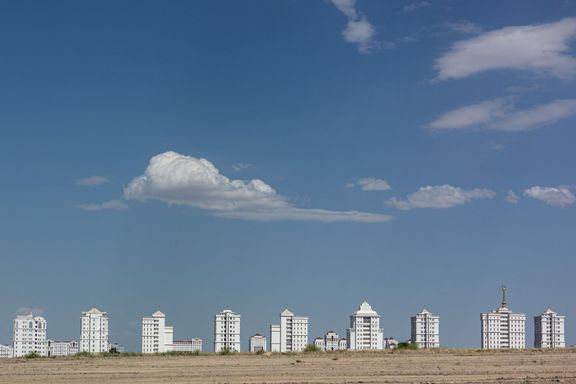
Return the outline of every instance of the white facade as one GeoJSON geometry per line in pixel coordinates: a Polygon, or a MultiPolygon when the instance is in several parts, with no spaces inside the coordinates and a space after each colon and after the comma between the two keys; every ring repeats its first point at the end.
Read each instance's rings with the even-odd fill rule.
{"type": "Polygon", "coordinates": [[[172,350],[174,352],[202,352],[202,339],[195,338],[190,340],[174,340],[172,350]]]}
{"type": "Polygon", "coordinates": [[[46,320],[40,316],[34,316],[31,314],[29,315],[17,316],[14,321],[13,334],[13,351],[14,357],[22,357],[35,352],[42,356],[47,356],[46,330],[47,326],[46,320]]]}
{"type": "MultiPolygon", "coordinates": [[[[329,351],[333,351],[340,350],[339,335],[334,331],[329,331],[325,334],[324,339],[325,349],[323,350],[329,351]]],[[[343,348],[346,349],[346,346],[343,348]]]]}
{"type": "Polygon", "coordinates": [[[397,348],[399,343],[395,338],[391,337],[388,337],[384,338],[384,349],[393,349],[397,348]]]}
{"type": "Polygon", "coordinates": [[[279,352],[295,352],[302,351],[308,346],[308,317],[304,317],[296,316],[286,308],[280,315],[280,339],[279,352]]]}
{"type": "Polygon", "coordinates": [[[165,325],[165,314],[157,310],[151,317],[144,317],[142,320],[142,344],[141,342],[142,353],[162,353],[171,351],[173,342],[173,327],[165,325]]]}
{"type": "Polygon", "coordinates": [[[233,352],[241,352],[240,326],[241,316],[230,310],[225,310],[215,315],[214,324],[214,351],[219,352],[226,350],[233,352]]]}
{"type": "Polygon", "coordinates": [[[341,350],[346,350],[348,347],[348,343],[347,339],[339,339],[338,342],[338,349],[341,350]]]}
{"type": "Polygon", "coordinates": [[[317,337],[314,341],[314,344],[317,349],[323,351],[325,351],[325,340],[322,338],[321,337],[317,337]]]}
{"type": "Polygon", "coordinates": [[[61,341],[47,340],[47,354],[49,357],[60,356],[69,356],[77,354],[79,351],[79,345],[78,341],[61,341]]]}
{"type": "Polygon", "coordinates": [[[108,318],[107,313],[101,311],[96,308],[93,308],[86,312],[82,312],[81,317],[80,348],[80,352],[98,353],[109,352],[108,329],[108,318]]]}
{"type": "Polygon", "coordinates": [[[14,356],[14,350],[12,345],[0,345],[0,358],[13,358],[14,356]]]}
{"type": "Polygon", "coordinates": [[[270,351],[273,352],[280,352],[281,345],[280,341],[281,335],[281,329],[280,325],[270,325],[270,351]]]}
{"type": "Polygon", "coordinates": [[[564,322],[565,318],[548,308],[545,312],[538,316],[534,316],[534,348],[565,348],[564,322]]]}
{"type": "Polygon", "coordinates": [[[503,348],[520,349],[525,348],[525,314],[518,313],[514,313],[507,307],[506,298],[506,288],[502,287],[502,302],[501,307],[494,311],[481,314],[481,349],[499,349],[503,348]]]}
{"type": "Polygon", "coordinates": [[[350,317],[350,327],[347,332],[348,348],[352,350],[373,349],[383,349],[383,331],[380,327],[380,316],[373,309],[365,300],[354,313],[350,317]]]}
{"type": "Polygon", "coordinates": [[[424,308],[422,311],[415,316],[411,317],[411,342],[417,345],[418,348],[440,348],[439,333],[439,316],[435,316],[424,308]]]}
{"type": "Polygon", "coordinates": [[[255,334],[250,338],[249,343],[249,351],[252,352],[266,351],[267,347],[267,342],[266,337],[263,336],[259,334],[255,334]]]}

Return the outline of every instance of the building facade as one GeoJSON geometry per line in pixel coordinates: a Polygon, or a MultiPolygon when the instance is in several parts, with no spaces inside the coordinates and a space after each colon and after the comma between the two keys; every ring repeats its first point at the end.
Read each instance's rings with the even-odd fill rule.
{"type": "Polygon", "coordinates": [[[393,337],[385,337],[384,340],[383,345],[384,343],[384,349],[394,349],[398,347],[399,342],[393,337]]]}
{"type": "Polygon", "coordinates": [[[14,319],[13,330],[13,353],[14,357],[21,357],[32,353],[36,353],[42,356],[47,356],[47,344],[46,340],[47,324],[46,320],[43,317],[30,314],[18,316],[14,319]]]}
{"type": "Polygon", "coordinates": [[[519,349],[525,348],[525,314],[515,313],[508,308],[506,300],[506,288],[502,286],[502,303],[499,309],[490,312],[481,314],[481,349],[500,349],[504,348],[519,349]]]}
{"type": "Polygon", "coordinates": [[[219,352],[226,350],[233,352],[240,352],[241,348],[240,329],[241,316],[227,309],[215,315],[214,322],[214,351],[219,352]]]}
{"type": "Polygon", "coordinates": [[[173,327],[165,325],[166,319],[165,314],[157,310],[151,317],[144,317],[142,320],[142,339],[141,343],[142,353],[150,354],[151,353],[162,353],[171,351],[173,342],[173,327]]]}
{"type": "Polygon", "coordinates": [[[350,317],[350,327],[347,332],[348,348],[352,350],[375,349],[383,349],[383,331],[380,327],[380,316],[373,309],[365,300],[354,313],[350,317]]]}
{"type": "Polygon", "coordinates": [[[325,351],[325,341],[323,338],[319,337],[318,337],[314,339],[314,345],[318,350],[325,351]]]}
{"type": "Polygon", "coordinates": [[[281,345],[280,341],[281,335],[281,329],[280,325],[270,325],[270,351],[273,352],[280,352],[281,345]]]}
{"type": "Polygon", "coordinates": [[[93,308],[88,311],[81,313],[81,322],[80,326],[81,330],[80,335],[80,352],[97,353],[109,352],[109,342],[108,338],[109,322],[107,313],[101,311],[96,308],[93,308]]]}
{"type": "Polygon", "coordinates": [[[0,358],[13,358],[14,356],[14,352],[13,345],[1,345],[0,343],[0,358]]]}
{"type": "Polygon", "coordinates": [[[47,340],[47,356],[51,357],[60,356],[69,356],[77,354],[79,351],[79,345],[78,341],[63,341],[47,340]]]}
{"type": "Polygon", "coordinates": [[[411,317],[411,342],[417,345],[418,348],[440,348],[439,329],[439,316],[435,316],[424,308],[422,311],[415,316],[411,317]]]}
{"type": "Polygon", "coordinates": [[[250,338],[249,343],[249,351],[252,352],[262,352],[266,351],[267,347],[267,342],[266,337],[263,336],[259,334],[255,334],[250,338]]]}
{"type": "Polygon", "coordinates": [[[302,351],[308,346],[308,317],[295,316],[294,314],[287,309],[285,309],[280,315],[280,325],[270,325],[271,352],[295,352],[302,351]]]}
{"type": "Polygon", "coordinates": [[[548,308],[545,312],[540,315],[534,317],[534,348],[565,348],[564,322],[565,318],[548,308]]]}
{"type": "Polygon", "coordinates": [[[340,349],[339,340],[340,342],[339,336],[336,332],[331,330],[326,333],[324,337],[325,350],[328,351],[335,351],[340,349]]]}
{"type": "Polygon", "coordinates": [[[202,352],[202,346],[203,342],[202,339],[196,338],[188,340],[174,340],[172,350],[174,352],[202,352]]]}

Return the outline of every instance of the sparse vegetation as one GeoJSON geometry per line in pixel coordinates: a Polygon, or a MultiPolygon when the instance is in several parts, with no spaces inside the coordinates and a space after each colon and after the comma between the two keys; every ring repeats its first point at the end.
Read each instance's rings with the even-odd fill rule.
{"type": "Polygon", "coordinates": [[[417,350],[418,348],[418,346],[414,343],[404,342],[400,342],[396,348],[394,349],[397,350],[417,350]]]}
{"type": "Polygon", "coordinates": [[[315,352],[319,352],[321,351],[317,346],[313,344],[309,344],[304,350],[305,353],[315,352]]]}
{"type": "Polygon", "coordinates": [[[34,351],[24,356],[27,359],[32,359],[41,358],[44,356],[41,356],[38,352],[34,351]]]}

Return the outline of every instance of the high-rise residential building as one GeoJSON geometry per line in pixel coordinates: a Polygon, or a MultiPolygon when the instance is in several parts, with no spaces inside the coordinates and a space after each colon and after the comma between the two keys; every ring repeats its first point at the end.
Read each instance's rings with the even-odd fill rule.
{"type": "Polygon", "coordinates": [[[560,315],[548,308],[545,312],[540,315],[534,317],[534,348],[565,348],[564,323],[565,317],[560,315]]]}
{"type": "Polygon", "coordinates": [[[188,340],[174,340],[173,345],[172,352],[202,352],[202,343],[203,343],[202,339],[195,338],[188,340]]]}
{"type": "Polygon", "coordinates": [[[506,300],[506,287],[502,287],[502,302],[500,308],[490,312],[481,314],[481,345],[482,349],[498,349],[505,348],[518,349],[525,348],[525,314],[517,313],[512,312],[508,307],[506,300]]]}
{"type": "Polygon", "coordinates": [[[98,353],[107,352],[109,351],[108,331],[109,327],[109,322],[107,313],[101,311],[96,308],[92,308],[88,311],[82,312],[81,317],[80,348],[80,352],[98,353]]]}
{"type": "Polygon", "coordinates": [[[0,343],[0,358],[13,358],[14,356],[14,352],[13,345],[1,345],[0,343]]]}
{"type": "Polygon", "coordinates": [[[249,351],[252,352],[258,352],[262,351],[262,352],[266,351],[267,347],[266,345],[267,343],[266,337],[261,335],[257,333],[250,338],[249,343],[249,351]]]}
{"type": "Polygon", "coordinates": [[[13,326],[13,351],[14,357],[18,357],[25,356],[31,353],[36,353],[42,356],[47,356],[46,330],[47,326],[46,320],[43,317],[31,314],[27,315],[16,316],[13,326]]]}
{"type": "Polygon", "coordinates": [[[308,341],[308,317],[295,316],[294,314],[287,309],[285,309],[280,315],[280,325],[271,325],[270,329],[271,335],[271,352],[295,352],[302,351],[307,347],[308,341]]]}
{"type": "Polygon", "coordinates": [[[417,345],[418,348],[440,348],[439,333],[439,316],[435,316],[430,312],[424,309],[415,316],[411,317],[411,342],[417,345]]]}
{"type": "Polygon", "coordinates": [[[280,340],[281,336],[281,329],[280,325],[270,325],[270,351],[273,352],[280,352],[281,344],[280,340]]]}
{"type": "Polygon", "coordinates": [[[227,309],[215,315],[214,322],[214,351],[219,352],[225,350],[233,352],[241,352],[240,326],[241,316],[227,309]]]}
{"type": "Polygon", "coordinates": [[[171,351],[173,343],[173,326],[165,326],[166,318],[165,314],[157,310],[151,317],[144,317],[142,320],[142,341],[141,343],[142,353],[162,353],[171,351]]]}
{"type": "Polygon", "coordinates": [[[350,327],[347,332],[348,348],[352,350],[373,349],[383,349],[383,331],[380,327],[380,316],[373,309],[365,300],[354,313],[350,317],[350,327]]]}
{"type": "Polygon", "coordinates": [[[51,357],[58,356],[69,356],[77,354],[79,351],[79,345],[78,341],[61,341],[47,340],[47,356],[51,357]]]}

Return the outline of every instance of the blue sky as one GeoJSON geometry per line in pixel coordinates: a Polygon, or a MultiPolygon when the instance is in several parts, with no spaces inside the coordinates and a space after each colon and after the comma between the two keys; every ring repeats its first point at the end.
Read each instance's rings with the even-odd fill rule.
{"type": "Polygon", "coordinates": [[[385,336],[409,338],[409,317],[424,307],[441,316],[441,343],[448,347],[479,346],[479,313],[499,306],[501,283],[508,286],[510,308],[527,314],[527,345],[532,345],[532,317],[549,307],[567,316],[567,343],[575,344],[574,270],[576,183],[575,175],[576,73],[576,3],[572,1],[359,1],[227,1],[193,2],[129,1],[75,2],[6,1],[0,4],[0,166],[3,174],[0,192],[0,292],[0,342],[9,343],[14,313],[31,309],[47,317],[50,339],[78,339],[80,312],[94,306],[109,312],[112,339],[138,351],[141,317],[161,309],[175,328],[175,338],[201,337],[211,350],[213,314],[227,307],[241,314],[243,348],[253,333],[265,333],[286,305],[297,314],[310,316],[310,339],[332,328],[344,335],[349,315],[365,297],[380,314],[385,336]]]}

